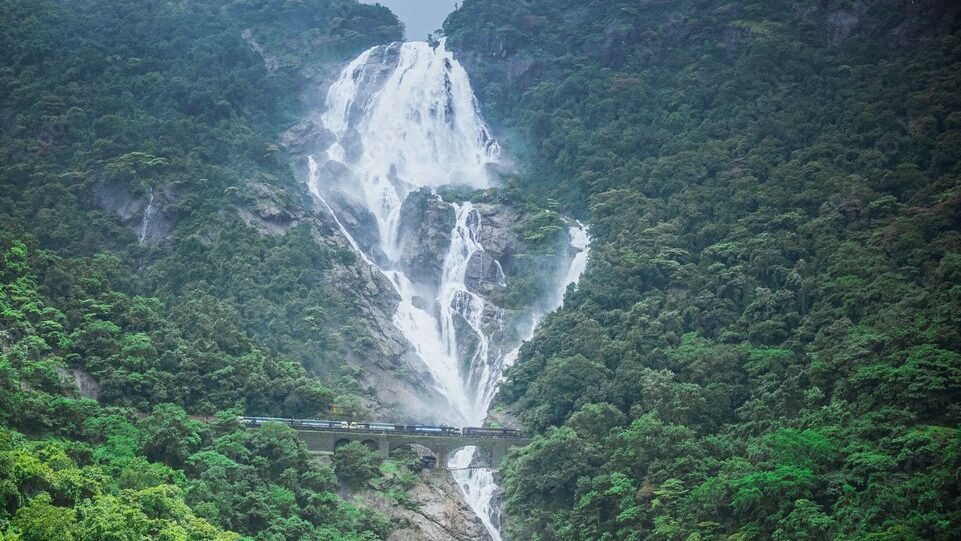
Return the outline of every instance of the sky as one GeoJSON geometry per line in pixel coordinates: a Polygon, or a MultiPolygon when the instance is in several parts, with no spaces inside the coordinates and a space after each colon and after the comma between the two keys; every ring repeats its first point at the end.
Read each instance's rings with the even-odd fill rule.
{"type": "Polygon", "coordinates": [[[406,26],[406,36],[408,40],[417,40],[422,41],[426,39],[427,34],[441,27],[444,20],[454,9],[456,4],[459,4],[460,0],[363,0],[369,4],[379,3],[392,10],[406,26]]]}

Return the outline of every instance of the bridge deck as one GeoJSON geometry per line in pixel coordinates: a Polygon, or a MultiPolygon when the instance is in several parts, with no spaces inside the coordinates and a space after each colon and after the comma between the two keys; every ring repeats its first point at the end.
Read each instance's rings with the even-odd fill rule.
{"type": "Polygon", "coordinates": [[[354,429],[314,427],[303,427],[299,426],[293,428],[298,432],[320,432],[350,435],[362,434],[381,435],[386,435],[394,437],[410,436],[421,437],[440,438],[445,440],[468,439],[473,439],[486,441],[491,440],[509,440],[529,442],[530,438],[523,436],[514,436],[497,434],[485,435],[464,435],[460,433],[430,432],[414,432],[391,430],[361,429],[362,428],[354,429]]]}
{"type": "Polygon", "coordinates": [[[389,458],[391,452],[400,447],[413,444],[421,445],[435,454],[439,464],[445,464],[448,455],[460,448],[471,446],[477,447],[482,456],[491,465],[498,465],[511,447],[526,445],[530,440],[524,437],[492,435],[476,436],[466,436],[459,434],[429,433],[429,434],[400,431],[367,430],[361,429],[334,429],[316,428],[306,429],[295,429],[310,451],[322,453],[333,453],[338,445],[346,440],[364,443],[380,451],[383,458],[389,458]]]}

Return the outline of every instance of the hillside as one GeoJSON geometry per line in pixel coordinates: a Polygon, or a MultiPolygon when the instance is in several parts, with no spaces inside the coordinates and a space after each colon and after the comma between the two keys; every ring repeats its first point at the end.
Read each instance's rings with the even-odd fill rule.
{"type": "MultiPolygon", "coordinates": [[[[362,410],[357,379],[330,375],[349,374],[336,334],[351,340],[349,303],[323,273],[349,254],[312,239],[326,226],[304,219],[306,192],[296,181],[279,143],[280,133],[305,113],[304,92],[361,49],[400,36],[397,19],[383,8],[336,0],[306,4],[274,2],[11,1],[0,2],[0,445],[0,538],[5,540],[140,539],[279,539],[355,540],[387,537],[391,519],[345,501],[333,467],[318,464],[291,430],[281,427],[245,433],[234,419],[239,412],[303,417],[328,412],[333,404],[362,410]],[[258,49],[285,53],[261,56],[258,49]]],[[[343,479],[350,466],[337,468],[343,479]]]]}
{"type": "Polygon", "coordinates": [[[961,253],[961,169],[961,48],[958,7],[950,2],[861,2],[643,1],[466,1],[444,27],[507,147],[523,149],[527,169],[512,182],[517,198],[549,199],[587,219],[593,239],[591,262],[580,287],[524,348],[497,400],[541,437],[514,458],[504,476],[513,539],[954,539],[961,535],[961,431],[961,253]]]}

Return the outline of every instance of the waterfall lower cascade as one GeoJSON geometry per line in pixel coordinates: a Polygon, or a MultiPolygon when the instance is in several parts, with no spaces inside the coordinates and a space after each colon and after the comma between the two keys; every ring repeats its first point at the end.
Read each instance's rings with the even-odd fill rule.
{"type": "Polygon", "coordinates": [[[150,188],[148,192],[149,194],[147,207],[145,207],[141,222],[140,232],[138,236],[139,244],[143,245],[147,238],[149,231],[150,220],[153,214],[153,210],[154,195],[153,188],[150,188]]]}
{"type": "MultiPolygon", "coordinates": [[[[436,405],[436,421],[477,426],[482,424],[503,372],[516,358],[519,344],[499,344],[491,337],[490,320],[499,321],[501,310],[468,286],[468,269],[473,258],[486,253],[481,241],[482,214],[471,201],[444,202],[433,189],[454,185],[475,189],[491,188],[491,170],[500,160],[501,150],[484,123],[466,73],[442,42],[434,47],[424,42],[395,43],[366,50],[345,68],[329,90],[321,122],[332,135],[324,151],[308,157],[310,191],[333,217],[338,227],[364,262],[382,272],[401,298],[392,321],[430,371],[437,390],[449,403],[436,405]],[[426,277],[405,272],[401,242],[402,207],[412,192],[428,189],[435,204],[450,209],[454,219],[439,276],[426,277]],[[355,226],[359,221],[370,224],[363,240],[355,226]]],[[[492,498],[497,489],[491,469],[471,467],[475,451],[469,447],[456,453],[448,462],[468,501],[495,540],[501,540],[492,498]]],[[[578,223],[570,227],[571,256],[565,269],[557,269],[557,292],[541,304],[543,313],[558,307],[569,284],[576,283],[586,264],[589,246],[586,229],[578,223]]],[[[530,313],[528,319],[531,335],[540,313],[530,313]]],[[[498,282],[504,282],[503,268],[495,261],[498,282]]]]}

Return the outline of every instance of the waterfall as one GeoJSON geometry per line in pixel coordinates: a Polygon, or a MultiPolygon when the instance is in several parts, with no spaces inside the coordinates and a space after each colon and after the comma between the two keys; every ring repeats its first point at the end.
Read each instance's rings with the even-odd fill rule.
{"type": "MultiPolygon", "coordinates": [[[[517,358],[516,348],[504,354],[491,339],[490,321],[500,322],[502,311],[466,285],[470,260],[485,250],[481,242],[483,216],[472,202],[448,203],[455,217],[440,275],[426,294],[423,277],[404,274],[399,243],[402,204],[413,191],[455,185],[476,189],[491,187],[490,168],[499,162],[501,150],[484,123],[464,69],[446,49],[443,39],[437,48],[422,42],[396,43],[367,50],[350,63],[330,87],[321,121],[333,137],[325,151],[308,157],[309,188],[363,261],[383,274],[393,286],[400,299],[392,321],[431,373],[435,388],[449,403],[437,406],[436,418],[447,423],[481,425],[505,368],[517,358]],[[376,244],[366,251],[348,225],[360,222],[349,202],[345,210],[340,209],[345,199],[357,204],[376,226],[376,244]],[[342,212],[353,213],[354,222],[343,219],[342,212]]],[[[475,450],[466,448],[451,457],[452,470],[467,499],[495,540],[500,539],[491,501],[497,488],[491,469],[470,469],[475,450]]],[[[560,304],[568,284],[577,280],[587,259],[588,233],[579,224],[571,227],[572,258],[557,292],[544,302],[552,310],[560,304]]],[[[506,285],[505,273],[495,259],[496,283],[506,285]]],[[[531,314],[531,334],[541,314],[531,314]]]]}
{"type": "Polygon", "coordinates": [[[323,125],[334,134],[336,142],[326,151],[329,159],[348,165],[359,185],[361,199],[376,218],[382,248],[390,261],[398,258],[396,238],[401,204],[408,194],[416,188],[459,184],[481,189],[489,186],[487,168],[499,158],[500,150],[483,123],[465,71],[442,44],[435,48],[423,42],[407,42],[372,48],[350,63],[328,92],[327,109],[322,118],[323,125]]]}
{"type": "MultiPolygon", "coordinates": [[[[494,541],[501,541],[499,511],[494,500],[498,489],[492,469],[484,467],[472,467],[476,449],[469,447],[457,451],[448,462],[453,477],[462,488],[466,501],[480,518],[494,541]]],[[[560,281],[546,312],[534,314],[524,342],[532,338],[537,325],[544,315],[562,306],[564,294],[570,285],[576,286],[587,265],[590,243],[590,239],[586,228],[579,222],[569,229],[570,245],[575,254],[569,265],[564,279],[560,281]]],[[[519,345],[503,356],[496,375],[486,380],[480,394],[481,408],[486,412],[492,401],[503,372],[517,360],[521,346],[519,345]]]]}
{"type": "Polygon", "coordinates": [[[139,244],[143,245],[147,239],[149,223],[153,213],[153,207],[154,195],[153,188],[149,188],[149,192],[148,203],[144,210],[142,218],[139,236],[139,244]]]}

